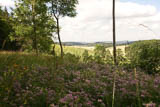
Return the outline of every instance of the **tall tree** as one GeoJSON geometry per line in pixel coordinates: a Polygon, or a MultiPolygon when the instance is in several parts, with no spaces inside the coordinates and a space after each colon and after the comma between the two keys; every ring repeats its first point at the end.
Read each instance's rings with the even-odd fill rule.
{"type": "Polygon", "coordinates": [[[34,42],[33,40],[34,44],[34,47],[36,51],[37,56],[38,54],[38,50],[37,41],[37,37],[36,30],[37,32],[36,19],[35,21],[36,15],[36,9],[35,11],[36,7],[35,8],[37,1],[35,0],[31,0],[31,3],[32,7],[31,5],[32,9],[31,12],[32,10],[32,16],[33,28],[34,40],[33,38],[34,42]]]}
{"type": "Polygon", "coordinates": [[[78,4],[78,0],[50,0],[51,8],[51,12],[54,17],[56,21],[57,33],[60,46],[61,50],[61,56],[63,59],[63,48],[60,36],[60,26],[59,22],[60,23],[59,21],[60,17],[64,17],[67,16],[72,17],[76,16],[77,12],[76,14],[76,4],[78,4]]]}
{"type": "MultiPolygon", "coordinates": [[[[115,21],[115,0],[113,0],[113,11],[112,9],[113,14],[112,12],[113,18],[113,51],[114,63],[116,67],[117,65],[116,52],[116,28],[115,24],[116,26],[115,21]]],[[[114,74],[113,88],[112,92],[113,90],[112,97],[112,107],[114,107],[114,99],[115,101],[114,97],[115,99],[115,91],[116,87],[115,89],[116,85],[115,87],[116,83],[115,85],[116,78],[116,74],[114,74]]]]}
{"type": "Polygon", "coordinates": [[[116,30],[115,17],[115,0],[113,0],[113,14],[112,12],[113,18],[113,52],[114,60],[114,64],[117,65],[116,52],[116,30]]]}
{"type": "Polygon", "coordinates": [[[9,38],[10,33],[12,32],[12,28],[11,21],[12,18],[8,12],[7,8],[5,6],[4,11],[0,6],[0,49],[3,50],[8,50],[12,48],[10,46],[11,42],[9,38]]]}
{"type": "Polygon", "coordinates": [[[18,40],[23,46],[23,48],[27,48],[36,50],[37,55],[39,50],[40,52],[41,50],[39,49],[41,49],[45,50],[46,46],[47,43],[48,45],[47,49],[49,49],[49,42],[51,45],[52,40],[51,37],[54,30],[55,23],[51,16],[51,15],[48,14],[48,8],[45,0],[18,0],[18,2],[16,2],[16,7],[14,10],[14,14],[15,24],[14,26],[16,37],[14,36],[13,38],[18,40]],[[31,44],[33,45],[30,45],[31,44]]]}

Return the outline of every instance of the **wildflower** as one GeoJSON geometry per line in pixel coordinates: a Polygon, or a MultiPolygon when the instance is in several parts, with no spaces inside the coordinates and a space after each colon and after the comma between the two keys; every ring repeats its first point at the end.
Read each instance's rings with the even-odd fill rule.
{"type": "Polygon", "coordinates": [[[50,104],[50,107],[57,107],[53,104],[50,104]]]}
{"type": "Polygon", "coordinates": [[[98,102],[102,102],[102,100],[100,99],[98,99],[98,102]]]}
{"type": "Polygon", "coordinates": [[[86,80],[86,83],[90,84],[90,80],[86,80]]]}
{"type": "Polygon", "coordinates": [[[143,94],[141,94],[141,97],[145,97],[145,95],[143,94]]]}
{"type": "Polygon", "coordinates": [[[16,64],[13,65],[15,68],[19,66],[16,64]]]}
{"type": "Polygon", "coordinates": [[[27,67],[22,68],[25,70],[27,70],[27,67]]]}
{"type": "Polygon", "coordinates": [[[61,98],[60,101],[62,103],[66,103],[65,99],[63,98],[61,98]]]}
{"type": "Polygon", "coordinates": [[[151,102],[151,103],[146,104],[142,104],[145,105],[145,107],[156,107],[156,104],[151,102]]]}
{"type": "Polygon", "coordinates": [[[78,98],[78,96],[74,96],[74,99],[77,100],[78,98]]]}

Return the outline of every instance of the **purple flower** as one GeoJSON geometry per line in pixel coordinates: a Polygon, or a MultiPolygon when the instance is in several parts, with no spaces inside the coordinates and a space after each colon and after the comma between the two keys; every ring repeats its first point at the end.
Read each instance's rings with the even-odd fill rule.
{"type": "Polygon", "coordinates": [[[97,101],[101,103],[103,101],[101,99],[97,99],[99,100],[97,101]]]}
{"type": "Polygon", "coordinates": [[[65,99],[63,98],[61,98],[60,101],[62,103],[66,103],[65,99]]]}

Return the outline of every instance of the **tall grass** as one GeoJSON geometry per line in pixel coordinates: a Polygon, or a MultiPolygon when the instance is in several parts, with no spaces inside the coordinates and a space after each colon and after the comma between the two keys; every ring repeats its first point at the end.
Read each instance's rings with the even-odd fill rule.
{"type": "MultiPolygon", "coordinates": [[[[83,52],[86,50],[88,51],[90,55],[93,55],[94,51],[93,53],[93,50],[88,50],[83,48],[78,47],[80,48],[76,47],[77,48],[70,46],[63,46],[64,51],[65,55],[67,53],[73,54],[77,56],[81,56],[82,57],[83,52]]],[[[56,45],[55,50],[58,56],[59,54],[60,56],[60,49],[59,45],[56,45]]]]}
{"type": "Polygon", "coordinates": [[[114,90],[114,107],[138,107],[150,104],[158,106],[160,105],[160,75],[149,75],[142,72],[132,70],[132,72],[122,71],[120,68],[116,74],[116,80],[113,72],[114,72],[113,68],[107,65],[103,65],[94,63],[90,63],[86,64],[79,62],[76,57],[70,56],[64,56],[64,63],[57,63],[60,62],[52,56],[46,55],[41,55],[37,56],[33,54],[28,53],[6,52],[0,52],[0,107],[50,107],[51,105],[57,107],[62,107],[66,106],[71,107],[111,107],[113,103],[112,96],[113,95],[112,91],[114,90]],[[58,67],[55,66],[55,61],[58,65],[58,67]],[[115,91],[113,87],[113,83],[115,88],[115,91]]]}

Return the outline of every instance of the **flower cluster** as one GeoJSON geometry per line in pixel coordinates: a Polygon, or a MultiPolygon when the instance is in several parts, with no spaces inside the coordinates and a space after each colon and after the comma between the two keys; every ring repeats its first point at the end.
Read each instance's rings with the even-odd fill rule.
{"type": "Polygon", "coordinates": [[[93,64],[67,64],[66,66],[64,62],[64,65],[60,65],[57,69],[47,67],[39,66],[27,66],[17,65],[12,68],[8,68],[0,71],[0,106],[5,107],[26,107],[30,106],[39,107],[61,107],[65,106],[72,107],[110,107],[113,101],[112,98],[113,91],[114,77],[115,75],[115,96],[114,103],[116,107],[122,107],[131,106],[136,107],[140,105],[144,106],[145,105],[160,106],[160,74],[154,75],[149,75],[142,72],[131,72],[127,72],[119,70],[115,72],[112,68],[105,65],[93,64]]]}

